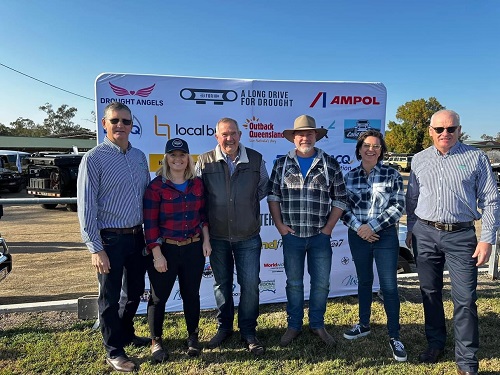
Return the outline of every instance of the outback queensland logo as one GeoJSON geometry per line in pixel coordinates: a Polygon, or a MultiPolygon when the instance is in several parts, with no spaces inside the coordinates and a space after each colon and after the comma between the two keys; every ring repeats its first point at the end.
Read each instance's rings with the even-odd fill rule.
{"type": "MultiPolygon", "coordinates": [[[[141,123],[139,119],[134,115],[133,118],[133,123],[130,135],[138,135],[140,139],[141,138],[143,133],[143,128],[141,123]]],[[[107,134],[106,129],[104,129],[104,134],[107,134]]]]}
{"type": "Polygon", "coordinates": [[[109,86],[113,92],[118,98],[114,97],[104,97],[100,98],[100,104],[108,104],[112,102],[119,102],[127,105],[146,106],[163,106],[164,104],[163,100],[149,99],[144,99],[149,97],[155,88],[156,83],[150,86],[137,89],[131,89],[119,86],[109,82],[109,86]]]}
{"type": "Polygon", "coordinates": [[[275,143],[277,139],[283,138],[283,135],[281,131],[275,131],[275,124],[271,122],[266,122],[260,121],[258,117],[253,116],[252,118],[246,120],[242,125],[248,131],[249,141],[254,142],[275,143]]]}
{"type": "Polygon", "coordinates": [[[267,292],[271,292],[275,294],[276,292],[276,284],[274,279],[272,280],[262,280],[259,285],[259,291],[260,293],[267,292]]]}
{"type": "Polygon", "coordinates": [[[333,97],[329,97],[326,92],[318,92],[309,106],[311,109],[317,105],[325,108],[329,105],[362,105],[366,106],[373,105],[380,105],[380,103],[376,96],[344,96],[334,95],[333,97]]]}
{"type": "Polygon", "coordinates": [[[193,101],[197,104],[207,104],[207,102],[211,102],[215,105],[222,105],[226,102],[234,102],[238,97],[237,93],[233,90],[212,89],[190,88],[183,88],[180,92],[180,97],[185,100],[189,101],[193,101]]]}

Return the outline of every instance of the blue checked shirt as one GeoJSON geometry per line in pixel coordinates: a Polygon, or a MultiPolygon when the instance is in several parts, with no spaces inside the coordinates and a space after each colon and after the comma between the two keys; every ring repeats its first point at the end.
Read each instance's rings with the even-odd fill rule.
{"type": "Polygon", "coordinates": [[[403,181],[400,173],[393,168],[386,166],[379,162],[374,167],[367,176],[361,165],[348,172],[345,176],[346,187],[348,194],[348,206],[342,217],[342,221],[350,228],[357,231],[362,224],[368,224],[373,231],[377,232],[390,226],[398,222],[403,213],[405,205],[405,197],[403,187],[403,181]]]}
{"type": "Polygon", "coordinates": [[[269,186],[268,202],[280,202],[283,223],[293,229],[297,237],[310,237],[318,234],[327,222],[332,207],[337,207],[342,210],[346,210],[346,190],[341,170],[337,161],[320,149],[316,149],[317,153],[305,178],[302,175],[298,161],[294,150],[276,160],[270,177],[269,186]]]}
{"type": "Polygon", "coordinates": [[[78,213],[83,241],[92,254],[103,250],[100,230],[106,228],[130,228],[143,223],[143,198],[145,190],[150,180],[149,170],[145,154],[137,148],[133,148],[130,144],[126,153],[121,152],[120,147],[111,142],[108,138],[104,138],[104,142],[95,147],[84,155],[80,164],[77,183],[77,193],[78,213]]]}
{"type": "Polygon", "coordinates": [[[441,155],[433,145],[413,156],[411,172],[406,195],[408,222],[408,231],[412,230],[417,218],[435,222],[452,223],[467,222],[482,219],[482,227],[480,241],[492,244],[496,243],[496,232],[500,225],[499,195],[496,184],[496,180],[492,172],[491,166],[485,153],[473,147],[457,142],[446,155],[441,155]],[[482,215],[477,209],[482,209],[482,215]]]}

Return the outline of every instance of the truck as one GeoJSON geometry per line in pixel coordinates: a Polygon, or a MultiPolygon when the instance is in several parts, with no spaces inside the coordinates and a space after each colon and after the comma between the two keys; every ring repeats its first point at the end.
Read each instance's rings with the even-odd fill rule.
{"type": "MultiPolygon", "coordinates": [[[[56,198],[77,197],[77,180],[78,170],[83,154],[46,154],[38,156],[33,156],[28,159],[28,166],[27,185],[26,189],[28,194],[36,197],[45,198],[56,198]]],[[[76,202],[65,205],[68,211],[76,212],[77,208],[76,202]]],[[[46,209],[55,209],[58,203],[46,203],[41,206],[46,209]]]]}

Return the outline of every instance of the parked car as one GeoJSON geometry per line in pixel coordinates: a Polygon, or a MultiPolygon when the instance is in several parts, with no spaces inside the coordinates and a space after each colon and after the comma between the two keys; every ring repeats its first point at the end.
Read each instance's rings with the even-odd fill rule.
{"type": "Polygon", "coordinates": [[[413,154],[393,154],[387,159],[383,161],[384,164],[392,167],[400,171],[410,172],[411,168],[411,164],[413,156],[413,154]]]}
{"type": "Polygon", "coordinates": [[[24,179],[21,173],[12,171],[12,170],[4,168],[0,168],[0,189],[6,189],[13,193],[21,191],[24,185],[24,179]]]}
{"type": "Polygon", "coordinates": [[[413,251],[406,246],[405,239],[406,241],[407,227],[403,224],[399,224],[398,227],[399,249],[399,253],[398,266],[397,273],[409,273],[413,272],[412,268],[412,264],[415,265],[414,255],[413,251]]]}
{"type": "Polygon", "coordinates": [[[492,164],[491,164],[494,175],[495,174],[497,181],[497,185],[499,192],[500,190],[500,163],[494,163],[492,164]]]}
{"type": "Polygon", "coordinates": [[[12,271],[12,257],[10,253],[9,252],[8,247],[4,239],[0,236],[0,281],[1,281],[6,278],[8,274],[12,271]]]}

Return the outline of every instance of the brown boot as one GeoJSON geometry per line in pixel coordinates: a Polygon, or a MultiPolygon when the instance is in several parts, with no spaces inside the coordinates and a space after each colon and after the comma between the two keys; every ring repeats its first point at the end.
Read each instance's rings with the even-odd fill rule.
{"type": "Polygon", "coordinates": [[[164,362],[168,360],[168,354],[164,349],[162,339],[161,337],[154,337],[152,340],[151,348],[152,358],[154,363],[160,363],[164,362]]]}

